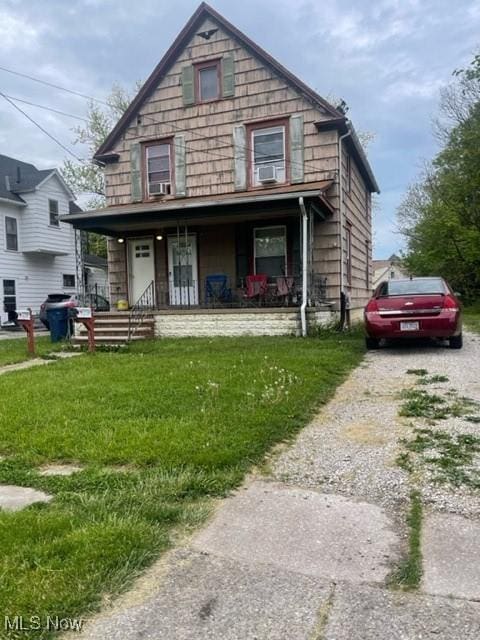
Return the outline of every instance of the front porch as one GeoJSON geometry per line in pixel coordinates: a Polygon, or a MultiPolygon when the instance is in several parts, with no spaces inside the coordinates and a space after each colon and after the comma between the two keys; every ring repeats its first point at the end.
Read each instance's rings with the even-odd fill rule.
{"type": "Polygon", "coordinates": [[[298,334],[298,320],[302,317],[302,333],[306,333],[306,309],[310,308],[309,318],[328,312],[338,304],[338,264],[335,223],[331,206],[322,193],[331,183],[309,186],[309,190],[227,196],[213,200],[201,199],[171,200],[158,203],[154,209],[151,203],[75,215],[75,227],[109,234],[109,280],[112,309],[122,300],[138,318],[145,312],[155,312],[156,335],[187,335],[182,325],[192,325],[188,335],[204,335],[298,334]],[[263,331],[261,325],[271,326],[263,331]]]}

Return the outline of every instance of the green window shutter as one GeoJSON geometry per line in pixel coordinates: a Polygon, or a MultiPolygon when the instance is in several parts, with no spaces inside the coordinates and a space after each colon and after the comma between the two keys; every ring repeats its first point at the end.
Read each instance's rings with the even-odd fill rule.
{"type": "Polygon", "coordinates": [[[131,196],[132,202],[139,202],[143,200],[142,185],[141,158],[141,151],[142,151],[140,143],[132,143],[130,147],[131,178],[131,196]]]}
{"type": "Polygon", "coordinates": [[[233,54],[229,54],[224,57],[222,61],[222,68],[223,90],[223,97],[230,97],[234,96],[235,90],[235,76],[234,59],[233,54]]]}
{"type": "Polygon", "coordinates": [[[235,190],[240,191],[247,189],[247,168],[246,129],[244,125],[236,125],[233,130],[234,152],[234,176],[235,190]]]}
{"type": "Polygon", "coordinates": [[[290,118],[290,181],[293,183],[302,183],[304,180],[304,119],[303,115],[295,115],[290,118]]]}
{"type": "Polygon", "coordinates": [[[183,102],[185,106],[192,105],[195,103],[194,78],[194,69],[193,65],[190,65],[182,68],[182,86],[183,102]]]}
{"type": "Polygon", "coordinates": [[[175,196],[180,197],[186,197],[186,157],[185,136],[182,134],[176,134],[174,138],[175,171],[175,196]]]}

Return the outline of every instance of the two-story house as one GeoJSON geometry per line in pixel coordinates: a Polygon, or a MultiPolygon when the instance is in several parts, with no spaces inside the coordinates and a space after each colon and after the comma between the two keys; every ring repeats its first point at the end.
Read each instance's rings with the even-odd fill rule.
{"type": "Polygon", "coordinates": [[[353,311],[364,306],[371,288],[371,194],[379,189],[354,129],[342,111],[333,107],[212,8],[202,2],[94,157],[105,168],[107,207],[65,218],[77,228],[108,235],[110,292],[112,302],[125,298],[131,307],[153,304],[157,335],[191,335],[225,333],[305,333],[308,324],[339,311],[344,299],[353,311]]]}
{"type": "Polygon", "coordinates": [[[65,292],[74,294],[76,290],[75,232],[72,226],[61,222],[60,218],[69,213],[74,196],[56,169],[38,170],[35,166],[4,155],[0,155],[0,294],[1,298],[0,313],[0,323],[6,323],[15,319],[15,309],[30,307],[34,313],[38,313],[41,304],[49,293],[65,292]]]}

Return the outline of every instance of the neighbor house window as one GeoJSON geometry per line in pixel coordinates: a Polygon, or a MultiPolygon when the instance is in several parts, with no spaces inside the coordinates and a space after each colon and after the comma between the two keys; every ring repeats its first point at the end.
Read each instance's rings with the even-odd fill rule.
{"type": "Polygon", "coordinates": [[[49,224],[52,226],[59,226],[59,218],[58,201],[56,200],[49,199],[49,224]]]}
{"type": "Polygon", "coordinates": [[[255,274],[265,274],[271,278],[279,276],[286,275],[287,269],[287,257],[286,226],[273,226],[254,229],[254,252],[255,274]]]}
{"type": "Polygon", "coordinates": [[[160,143],[150,144],[145,147],[146,179],[146,193],[147,197],[152,197],[171,194],[172,190],[171,188],[172,180],[171,172],[172,170],[172,145],[170,141],[160,143]]]}
{"type": "Polygon", "coordinates": [[[349,224],[346,228],[346,278],[348,283],[351,284],[352,280],[352,244],[351,231],[351,227],[349,224]]]}
{"type": "Polygon", "coordinates": [[[196,94],[197,102],[206,102],[219,99],[220,97],[220,60],[215,60],[195,65],[196,83],[196,94]]]}
{"type": "Polygon", "coordinates": [[[16,320],[16,289],[15,280],[5,279],[3,282],[3,308],[5,313],[7,313],[8,321],[12,321],[16,320]]]}
{"type": "Polygon", "coordinates": [[[286,163],[286,152],[287,144],[286,121],[279,122],[274,126],[269,126],[261,125],[248,127],[249,131],[249,140],[251,152],[250,163],[250,182],[252,186],[258,186],[286,182],[287,178],[286,163]]]}
{"type": "Polygon", "coordinates": [[[6,246],[6,250],[18,251],[18,235],[17,222],[16,218],[9,217],[5,217],[6,246]]]}
{"type": "Polygon", "coordinates": [[[75,287],[75,276],[70,274],[63,274],[63,287],[67,288],[71,288],[75,287]]]}

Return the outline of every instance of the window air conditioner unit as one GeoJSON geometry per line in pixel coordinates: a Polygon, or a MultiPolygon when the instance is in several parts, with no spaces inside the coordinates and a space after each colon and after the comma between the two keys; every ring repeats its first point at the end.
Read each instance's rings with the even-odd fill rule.
{"type": "Polygon", "coordinates": [[[259,167],[258,172],[258,177],[259,181],[263,184],[277,182],[276,175],[276,167],[272,165],[267,165],[259,167]]]}
{"type": "Polygon", "coordinates": [[[149,186],[149,194],[152,195],[166,195],[170,193],[170,183],[150,183],[149,186]]]}

